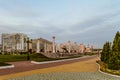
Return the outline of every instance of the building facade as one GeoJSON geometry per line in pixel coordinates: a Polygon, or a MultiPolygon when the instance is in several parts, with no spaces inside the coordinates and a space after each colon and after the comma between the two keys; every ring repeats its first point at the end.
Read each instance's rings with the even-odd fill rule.
{"type": "Polygon", "coordinates": [[[89,44],[85,49],[85,53],[91,53],[93,48],[93,46],[90,47],[89,44]]]}
{"type": "Polygon", "coordinates": [[[64,44],[57,44],[57,50],[58,52],[62,52],[65,53],[63,52],[68,53],[78,53],[79,51],[79,45],[75,42],[76,43],[71,43],[70,39],[69,41],[68,41],[64,44]]]}
{"type": "Polygon", "coordinates": [[[32,42],[32,50],[37,53],[43,52],[46,53],[51,53],[52,51],[52,45],[53,47],[52,42],[42,38],[38,38],[40,39],[33,39],[32,42]]]}
{"type": "Polygon", "coordinates": [[[87,53],[92,53],[92,51],[93,47],[91,46],[92,47],[87,46],[86,48],[84,44],[77,44],[76,42],[72,43],[69,41],[68,41],[64,44],[57,44],[56,48],[57,52],[68,53],[78,53],[82,54],[87,53]]]}
{"type": "Polygon", "coordinates": [[[80,44],[79,51],[79,52],[83,54],[85,51],[85,45],[84,44],[80,44]]]}
{"type": "Polygon", "coordinates": [[[22,33],[15,33],[11,34],[3,33],[2,36],[1,40],[2,38],[2,51],[10,52],[21,51],[27,51],[27,42],[26,44],[27,39],[27,35],[22,33]]]}
{"type": "Polygon", "coordinates": [[[32,50],[32,52],[39,53],[57,53],[55,52],[59,53],[57,52],[62,53],[84,53],[82,54],[87,53],[91,53],[93,51],[93,47],[91,46],[90,48],[89,44],[86,48],[84,44],[78,44],[75,42],[76,43],[72,43],[70,40],[63,44],[56,44],[55,42],[55,38],[53,35],[52,40],[53,41],[48,41],[48,40],[41,38],[28,40],[30,39],[27,37],[28,36],[22,33],[18,33],[10,34],[3,33],[2,36],[2,51],[7,52],[16,52],[14,51],[21,52],[25,52],[29,50],[32,50]]]}

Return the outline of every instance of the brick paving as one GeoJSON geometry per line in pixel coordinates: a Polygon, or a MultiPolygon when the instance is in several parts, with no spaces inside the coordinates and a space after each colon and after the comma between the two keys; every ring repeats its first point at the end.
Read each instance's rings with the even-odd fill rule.
{"type": "Polygon", "coordinates": [[[37,74],[26,76],[22,76],[14,78],[7,79],[10,80],[120,80],[120,77],[115,77],[107,75],[97,72],[56,72],[58,73],[54,72],[56,73],[49,73],[41,74],[37,74]]]}
{"type": "Polygon", "coordinates": [[[37,69],[41,69],[45,68],[58,66],[61,65],[68,64],[76,62],[88,60],[94,58],[98,57],[96,56],[92,56],[90,57],[81,58],[77,59],[68,61],[54,62],[52,63],[38,64],[34,64],[29,61],[13,62],[8,62],[11,64],[15,65],[15,67],[13,68],[4,69],[0,69],[0,75],[4,75],[16,73],[22,72],[29,71],[37,69]]]}

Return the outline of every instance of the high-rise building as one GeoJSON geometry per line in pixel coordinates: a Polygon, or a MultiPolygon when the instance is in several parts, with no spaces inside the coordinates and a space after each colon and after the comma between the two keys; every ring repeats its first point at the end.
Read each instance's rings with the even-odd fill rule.
{"type": "Polygon", "coordinates": [[[2,36],[1,40],[2,38],[2,51],[10,52],[21,51],[27,51],[27,42],[26,44],[27,39],[27,35],[22,33],[13,33],[11,34],[3,33],[2,36]]]}

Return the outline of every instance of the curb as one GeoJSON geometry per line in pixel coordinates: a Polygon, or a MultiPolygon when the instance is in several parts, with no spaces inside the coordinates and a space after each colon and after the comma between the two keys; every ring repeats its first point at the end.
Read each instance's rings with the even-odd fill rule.
{"type": "Polygon", "coordinates": [[[11,66],[0,66],[0,69],[12,68],[16,67],[13,65],[9,65],[11,66]]]}
{"type": "Polygon", "coordinates": [[[74,60],[82,58],[91,57],[89,56],[84,56],[82,57],[69,59],[57,60],[51,61],[47,61],[41,62],[31,61],[31,63],[38,64],[42,64],[51,63],[58,62],[67,61],[74,60]]]}
{"type": "Polygon", "coordinates": [[[100,70],[100,66],[97,62],[96,64],[98,65],[98,71],[103,74],[108,75],[114,77],[120,78],[120,76],[108,73],[104,72],[100,70]]]}

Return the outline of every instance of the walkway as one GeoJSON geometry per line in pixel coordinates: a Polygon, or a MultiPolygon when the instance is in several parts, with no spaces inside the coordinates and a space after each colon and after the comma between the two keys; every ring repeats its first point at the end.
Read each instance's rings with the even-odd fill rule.
{"type": "Polygon", "coordinates": [[[55,72],[53,73],[40,74],[36,74],[28,76],[23,77],[19,77],[12,79],[13,78],[7,80],[120,80],[120,78],[118,78],[106,75],[103,74],[98,72],[55,72]]]}
{"type": "Polygon", "coordinates": [[[120,80],[119,78],[117,78],[106,75],[103,74],[98,72],[98,66],[96,64],[96,60],[98,60],[98,57],[94,56],[87,58],[85,58],[81,59],[81,58],[77,60],[74,60],[66,62],[67,61],[63,62],[51,64],[56,66],[50,66],[49,64],[49,68],[47,65],[47,68],[43,68],[30,71],[22,72],[14,74],[4,75],[5,76],[0,76],[0,79],[4,80],[2,79],[17,80],[120,80]],[[54,65],[57,64],[59,65],[54,65]],[[69,63],[71,64],[68,64],[69,63]]]}
{"type": "Polygon", "coordinates": [[[10,64],[14,64],[15,66],[15,68],[4,69],[0,69],[0,75],[4,75],[11,74],[15,73],[28,71],[37,69],[41,69],[51,67],[60,66],[58,65],[68,64],[80,61],[83,61],[94,58],[97,56],[92,56],[90,57],[86,57],[82,58],[82,57],[78,59],[73,60],[75,59],[68,61],[55,62],[51,63],[39,64],[34,64],[29,61],[15,62],[10,62],[10,64]]]}

